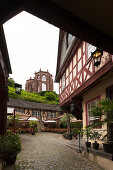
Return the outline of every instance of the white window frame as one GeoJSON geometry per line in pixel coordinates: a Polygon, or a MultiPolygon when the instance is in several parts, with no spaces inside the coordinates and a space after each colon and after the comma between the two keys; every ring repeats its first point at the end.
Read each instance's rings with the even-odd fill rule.
{"type": "Polygon", "coordinates": [[[91,114],[91,110],[92,106],[98,105],[97,104],[99,100],[98,96],[97,98],[88,102],[87,103],[87,114],[86,112],[87,116],[87,123],[88,125],[94,123],[95,121],[100,119],[100,117],[96,116],[92,116],[91,114]],[[94,103],[95,103],[95,104],[94,105],[94,103]]]}

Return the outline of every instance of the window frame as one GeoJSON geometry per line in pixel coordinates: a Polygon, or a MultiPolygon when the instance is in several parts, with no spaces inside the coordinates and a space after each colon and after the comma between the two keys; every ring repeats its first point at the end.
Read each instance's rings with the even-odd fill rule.
{"type": "MultiPolygon", "coordinates": [[[[88,107],[88,104],[91,103],[92,103],[97,100],[100,101],[100,96],[97,96],[87,101],[86,102],[86,126],[90,125],[89,122],[90,121],[91,121],[91,119],[94,120],[95,121],[96,120],[96,116],[90,117],[90,119],[89,121],[88,107]],[[93,119],[93,118],[94,118],[95,119],[93,119]]],[[[98,117],[98,118],[100,122],[100,117],[98,117]]],[[[100,127],[99,126],[99,128],[100,128],[100,127]]]]}

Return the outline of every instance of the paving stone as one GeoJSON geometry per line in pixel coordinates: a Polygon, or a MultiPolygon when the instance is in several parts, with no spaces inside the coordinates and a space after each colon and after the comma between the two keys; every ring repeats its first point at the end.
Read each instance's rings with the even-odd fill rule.
{"type": "Polygon", "coordinates": [[[101,170],[101,168],[87,159],[84,158],[81,154],[76,152],[67,146],[67,145],[72,144],[72,141],[67,140],[63,139],[61,134],[47,133],[43,132],[45,133],[36,133],[35,137],[30,134],[23,134],[19,136],[21,136],[22,144],[22,149],[21,153],[18,154],[15,166],[15,170],[61,170],[101,170]]]}

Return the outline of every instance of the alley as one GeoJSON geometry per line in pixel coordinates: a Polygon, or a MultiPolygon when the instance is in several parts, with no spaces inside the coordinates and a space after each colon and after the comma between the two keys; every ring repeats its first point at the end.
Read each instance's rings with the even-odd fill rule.
{"type": "Polygon", "coordinates": [[[102,170],[98,166],[94,164],[90,161],[84,158],[83,158],[81,154],[74,151],[67,146],[66,146],[70,141],[63,139],[61,134],[47,133],[38,133],[35,135],[27,134],[23,134],[21,135],[22,143],[23,148],[20,154],[18,154],[17,160],[15,166],[15,170],[24,170],[22,169],[29,170],[102,170]]]}

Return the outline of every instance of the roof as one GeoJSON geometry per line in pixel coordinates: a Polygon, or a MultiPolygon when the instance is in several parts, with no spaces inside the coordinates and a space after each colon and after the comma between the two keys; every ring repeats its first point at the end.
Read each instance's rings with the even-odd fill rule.
{"type": "Polygon", "coordinates": [[[93,1],[87,0],[83,1],[79,0],[79,1],[72,0],[68,1],[58,0],[9,0],[2,0],[0,3],[1,10],[0,13],[0,21],[1,25],[19,13],[19,12],[26,11],[50,23],[80,38],[92,44],[101,48],[105,51],[110,52],[108,53],[113,53],[113,47],[112,49],[113,39],[113,24],[112,20],[113,16],[113,11],[112,9],[113,5],[113,1],[111,0],[104,0],[96,1],[98,0],[93,1]]]}
{"type": "Polygon", "coordinates": [[[7,72],[11,74],[12,72],[11,66],[9,58],[8,49],[7,48],[6,41],[4,33],[3,26],[0,26],[0,48],[2,55],[4,63],[5,63],[5,67],[7,68],[7,72]]]}
{"type": "Polygon", "coordinates": [[[18,107],[22,108],[37,109],[46,110],[55,111],[59,112],[60,111],[60,107],[61,106],[57,105],[44,104],[40,103],[32,102],[21,100],[12,99],[10,98],[8,103],[7,104],[8,107],[18,107]]]}

